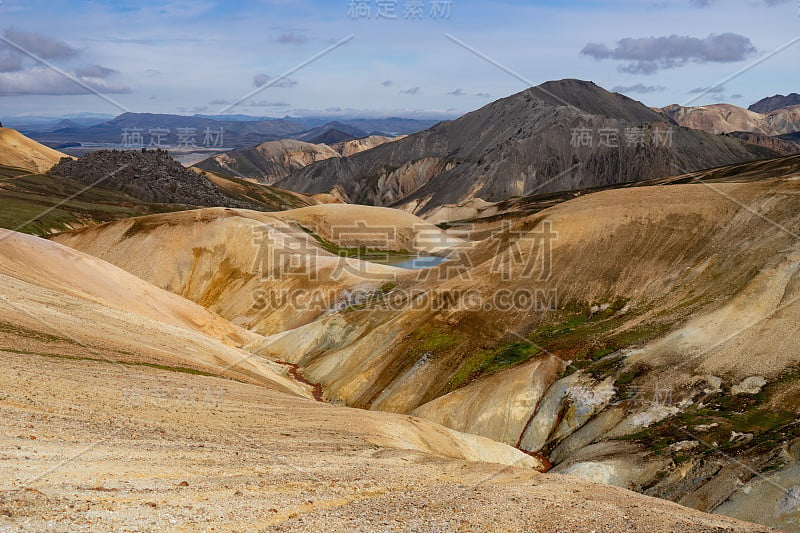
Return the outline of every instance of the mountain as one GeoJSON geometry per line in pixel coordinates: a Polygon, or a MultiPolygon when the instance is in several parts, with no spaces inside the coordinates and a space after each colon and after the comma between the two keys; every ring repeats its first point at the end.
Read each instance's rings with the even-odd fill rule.
{"type": "Polygon", "coordinates": [[[578,189],[664,177],[675,173],[676,169],[695,170],[778,155],[774,151],[678,126],[670,119],[625,96],[608,92],[592,83],[578,80],[563,80],[547,83],[495,102],[455,120],[345,159],[328,159],[295,171],[275,186],[304,193],[332,193],[346,201],[365,204],[398,206],[416,213],[424,213],[441,205],[462,203],[474,198],[490,201],[499,201],[514,196],[578,189]],[[602,131],[615,132],[616,141],[607,139],[603,147],[602,131]],[[580,135],[587,133],[592,146],[580,135]]]}
{"type": "Polygon", "coordinates": [[[0,166],[13,167],[24,170],[30,173],[46,172],[62,158],[66,156],[25,136],[13,129],[0,127],[0,166]]]}
{"type": "Polygon", "coordinates": [[[114,151],[101,150],[86,155],[78,160],[64,159],[50,170],[50,174],[56,177],[79,181],[89,186],[101,185],[149,203],[180,204],[204,206],[249,207],[254,206],[230,199],[223,194],[208,180],[197,173],[187,169],[170,157],[166,151],[159,150],[125,151],[114,151]]]}
{"type": "Polygon", "coordinates": [[[270,141],[254,147],[221,153],[208,158],[196,164],[196,168],[252,179],[265,184],[271,184],[288,177],[291,171],[303,168],[317,161],[333,158],[348,157],[392,140],[386,137],[372,136],[360,139],[349,140],[329,146],[325,144],[314,144],[297,140],[270,141]]]}
{"type": "Polygon", "coordinates": [[[11,127],[23,132],[36,132],[53,130],[57,128],[59,124],[66,121],[70,124],[80,127],[86,127],[99,124],[115,117],[113,115],[109,115],[89,113],[79,113],[75,114],[70,114],[60,117],[36,116],[13,116],[4,118],[6,126],[11,127]]]}
{"type": "Polygon", "coordinates": [[[299,194],[197,169],[187,170],[163,152],[150,151],[98,152],[75,162],[60,153],[39,144],[11,129],[0,129],[0,220],[0,227],[33,234],[43,235],[120,219],[155,213],[193,209],[201,205],[244,207],[264,211],[276,211],[316,205],[318,200],[299,194]]]}
{"type": "Polygon", "coordinates": [[[0,227],[31,234],[44,235],[120,219],[188,208],[184,206],[146,203],[119,192],[99,187],[87,187],[83,182],[62,178],[55,178],[46,174],[33,174],[10,167],[0,166],[0,221],[0,227]]]}
{"type": "Polygon", "coordinates": [[[787,139],[782,136],[769,136],[764,134],[753,132],[738,131],[725,134],[744,142],[768,148],[778,153],[785,155],[800,153],[800,145],[797,141],[800,137],[795,134],[797,140],[793,141],[789,138],[787,139]]]}
{"type": "Polygon", "coordinates": [[[680,125],[685,127],[704,131],[715,134],[728,133],[740,131],[745,132],[753,132],[770,136],[779,134],[769,123],[764,115],[729,104],[715,104],[697,107],[684,107],[677,105],[670,105],[660,110],[680,125]]]}
{"type": "Polygon", "coordinates": [[[270,210],[309,205],[315,202],[302,196],[231,178],[209,174],[185,168],[164,150],[144,150],[138,151],[99,150],[76,160],[64,159],[49,171],[52,176],[77,181],[93,187],[98,186],[120,192],[144,202],[155,204],[178,204],[187,206],[224,207],[234,207],[259,210],[270,210]]]}
{"type": "Polygon", "coordinates": [[[311,144],[300,140],[283,140],[266,142],[253,147],[221,153],[213,156],[196,164],[197,168],[254,179],[262,183],[271,184],[287,176],[291,170],[305,167],[313,162],[339,156],[337,152],[326,145],[311,144]]]}
{"type": "Polygon", "coordinates": [[[371,136],[345,141],[331,145],[331,146],[341,157],[349,157],[389,142],[393,142],[405,136],[393,137],[382,135],[371,135],[371,136]]]}
{"type": "Polygon", "coordinates": [[[382,119],[355,118],[349,119],[341,119],[342,122],[370,133],[381,132],[392,136],[413,134],[432,127],[442,121],[439,120],[408,119],[404,118],[393,117],[382,119]]]}
{"type": "Polygon", "coordinates": [[[183,296],[265,337],[250,348],[269,358],[294,364],[307,381],[319,384],[326,401],[382,413],[400,413],[520,449],[551,462],[553,472],[642,492],[698,509],[794,530],[800,510],[793,507],[775,513],[776,503],[791,498],[800,479],[794,451],[799,434],[800,382],[797,373],[800,278],[795,234],[800,215],[799,155],[688,174],[582,195],[529,214],[509,213],[493,231],[481,236],[465,229],[443,254],[450,260],[429,270],[411,271],[339,257],[341,247],[329,239],[349,228],[347,247],[368,248],[381,222],[412,237],[416,226],[424,223],[411,215],[389,217],[373,207],[346,205],[274,214],[205,210],[122,221],[53,237],[58,242],[97,256],[153,284],[183,296]],[[280,257],[291,249],[293,273],[282,273],[283,263],[258,257],[280,257]],[[250,245],[254,227],[266,228],[262,248],[250,245]]]}
{"type": "Polygon", "coordinates": [[[800,94],[795,93],[791,93],[788,95],[776,95],[772,97],[768,97],[761,100],[750,106],[748,109],[755,112],[765,114],[784,108],[794,106],[800,105],[800,94]]]}
{"type": "Polygon", "coordinates": [[[345,124],[337,121],[333,121],[324,125],[305,132],[297,136],[297,139],[314,144],[333,144],[359,138],[367,137],[368,133],[356,127],[345,124]]]}
{"type": "Polygon", "coordinates": [[[783,108],[764,114],[759,113],[729,104],[715,104],[706,106],[692,107],[684,107],[677,105],[668,106],[659,110],[682,126],[700,130],[715,134],[738,132],[748,132],[771,136],[776,136],[800,130],[800,106],[783,108]]]}
{"type": "MultiPolygon", "coordinates": [[[[510,446],[417,418],[328,405],[315,400],[315,388],[294,378],[294,366],[267,360],[257,348],[267,340],[176,294],[169,293],[99,259],[42,239],[0,230],[0,351],[4,372],[0,373],[4,422],[0,445],[9,452],[0,471],[0,483],[11,489],[0,504],[0,520],[7,529],[41,531],[164,530],[183,524],[189,529],[291,531],[384,531],[400,524],[416,531],[553,531],[557,530],[731,532],[766,532],[770,529],[721,516],[713,516],[665,501],[568,477],[542,474],[540,460],[510,446]],[[59,464],[58,475],[32,475],[51,470],[59,464]]],[[[164,250],[184,251],[179,243],[192,245],[198,257],[213,257],[232,246],[247,252],[253,233],[267,227],[290,242],[294,233],[285,223],[226,216],[224,209],[209,209],[160,228],[175,241],[161,240],[164,250]],[[225,240],[225,233],[242,236],[244,241],[225,240]]],[[[194,261],[191,273],[180,263],[161,264],[147,258],[151,271],[173,276],[179,269],[190,281],[222,274],[194,261]]],[[[138,230],[159,234],[156,226],[138,230]]]]}
{"type": "Polygon", "coordinates": [[[136,130],[143,136],[144,147],[155,146],[160,140],[163,145],[176,146],[179,142],[178,137],[179,129],[187,129],[193,134],[192,141],[199,147],[214,147],[233,148],[250,146],[266,141],[289,137],[307,130],[303,125],[288,120],[276,119],[253,121],[243,121],[233,120],[225,121],[193,116],[140,113],[125,113],[113,119],[90,127],[67,128],[51,131],[30,133],[32,137],[41,142],[51,144],[70,142],[84,142],[114,144],[123,144],[125,131],[136,130]],[[161,130],[163,137],[153,137],[151,130],[161,130]]]}
{"type": "MultiPolygon", "coordinates": [[[[313,143],[331,144],[369,136],[370,132],[385,131],[395,135],[414,133],[425,129],[439,121],[394,118],[384,119],[352,119],[334,120],[310,117],[263,118],[244,115],[197,115],[191,116],[145,113],[125,113],[110,120],[75,118],[70,120],[49,118],[32,124],[24,124],[17,126],[37,141],[53,146],[79,142],[84,143],[116,145],[124,144],[125,131],[136,130],[141,134],[144,147],[157,148],[156,144],[161,140],[162,146],[175,147],[181,144],[178,137],[179,129],[189,129],[192,134],[191,139],[199,149],[216,148],[234,149],[251,147],[267,141],[291,138],[313,143]],[[162,130],[163,137],[151,135],[150,130],[162,130]],[[219,130],[224,130],[222,137],[218,137],[219,130]]],[[[138,147],[137,143],[132,141],[131,146],[138,147]]]]}
{"type": "MultiPolygon", "coordinates": [[[[350,127],[354,127],[366,132],[389,132],[389,135],[405,135],[415,133],[427,129],[440,122],[442,120],[422,119],[414,119],[394,117],[384,118],[353,118],[344,116],[336,119],[329,117],[301,116],[286,116],[282,119],[298,123],[309,129],[320,127],[332,122],[340,123],[350,127]]],[[[206,118],[218,121],[251,121],[276,120],[276,118],[268,117],[258,117],[240,114],[210,115],[197,114],[193,116],[206,118]]]]}

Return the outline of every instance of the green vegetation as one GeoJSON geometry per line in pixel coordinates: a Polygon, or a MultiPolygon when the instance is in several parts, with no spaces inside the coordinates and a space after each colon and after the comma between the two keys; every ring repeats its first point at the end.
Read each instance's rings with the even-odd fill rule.
{"type": "MultiPolygon", "coordinates": [[[[760,462],[762,471],[778,469],[783,466],[781,456],[774,453],[783,444],[800,438],[800,423],[797,412],[787,409],[776,409],[771,399],[786,383],[786,376],[795,375],[794,371],[769,384],[759,394],[740,394],[734,396],[728,393],[717,393],[688,409],[628,436],[618,439],[636,441],[658,454],[663,454],[671,444],[685,440],[700,440],[702,445],[690,451],[692,457],[709,457],[720,453],[752,456],[754,465],[760,462]],[[733,433],[753,436],[740,439],[732,438],[733,433]],[[696,428],[701,425],[706,427],[702,432],[696,428]]],[[[686,460],[687,451],[674,456],[672,460],[678,463],[686,460]]]]}
{"type": "Polygon", "coordinates": [[[448,384],[451,391],[462,387],[480,376],[488,376],[505,369],[513,367],[530,360],[540,353],[540,350],[531,344],[520,342],[511,342],[493,350],[481,350],[464,361],[457,371],[450,379],[448,384]]]}
{"type": "Polygon", "coordinates": [[[262,184],[256,183],[219,172],[204,171],[207,178],[226,196],[232,199],[251,203],[259,206],[266,211],[279,211],[297,208],[307,207],[312,204],[305,201],[301,197],[286,191],[262,184]]]}
{"type": "MultiPolygon", "coordinates": [[[[91,225],[145,215],[194,209],[193,205],[153,204],[140,201],[123,193],[100,187],[89,187],[79,182],[64,178],[55,178],[46,174],[30,174],[21,169],[0,166],[0,227],[36,235],[44,235],[70,230],[78,226],[91,225]]],[[[308,206],[302,199],[285,191],[235,178],[220,175],[214,182],[227,197],[250,202],[261,207],[268,212],[308,206]]]]}
{"type": "Polygon", "coordinates": [[[459,343],[459,338],[451,333],[443,332],[436,329],[426,327],[418,331],[413,334],[413,339],[418,342],[421,349],[425,351],[435,352],[451,348],[459,343]]]}
{"type": "Polygon", "coordinates": [[[53,342],[62,342],[70,344],[75,344],[74,341],[65,337],[60,337],[42,332],[29,329],[21,326],[8,323],[0,322],[0,333],[42,341],[53,342]]]}
{"type": "Polygon", "coordinates": [[[305,232],[312,237],[327,251],[333,254],[341,257],[363,259],[361,260],[382,259],[395,255],[408,256],[414,255],[407,250],[401,250],[397,251],[372,249],[364,246],[357,248],[344,248],[339,246],[332,242],[325,239],[311,230],[302,226],[298,226],[305,232]]]}
{"type": "Polygon", "coordinates": [[[36,235],[44,235],[60,231],[66,231],[77,225],[94,224],[147,214],[169,211],[180,209],[176,206],[141,203],[124,194],[98,187],[88,188],[82,184],[71,180],[40,174],[27,174],[20,170],[9,167],[0,167],[0,227],[36,235]]]}
{"type": "MultiPolygon", "coordinates": [[[[527,342],[523,340],[506,342],[491,349],[482,349],[466,358],[449,380],[449,390],[455,390],[475,380],[524,363],[543,353],[555,354],[573,363],[561,374],[561,378],[582,369],[599,380],[615,375],[623,368],[624,358],[620,355],[612,355],[622,349],[644,343],[661,335],[669,329],[669,324],[644,324],[629,330],[621,330],[629,317],[619,313],[628,303],[628,299],[618,298],[603,309],[590,314],[591,304],[584,302],[571,302],[526,336],[527,342]]],[[[639,368],[627,372],[618,378],[617,386],[624,392],[647,369],[639,368]]]]}
{"type": "Polygon", "coordinates": [[[393,290],[398,286],[398,284],[394,282],[387,282],[382,285],[379,289],[380,292],[384,294],[390,293],[393,290]]]}

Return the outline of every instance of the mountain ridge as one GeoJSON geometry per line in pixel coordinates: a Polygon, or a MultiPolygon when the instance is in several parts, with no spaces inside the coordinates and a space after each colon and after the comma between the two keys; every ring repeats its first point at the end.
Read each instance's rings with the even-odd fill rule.
{"type": "Polygon", "coordinates": [[[777,156],[775,151],[729,138],[718,138],[699,131],[679,127],[669,118],[623,95],[608,92],[591,82],[569,79],[544,84],[496,101],[454,120],[343,160],[326,160],[292,172],[290,176],[276,183],[281,188],[306,193],[331,193],[349,202],[399,207],[420,214],[445,204],[457,204],[476,198],[488,201],[497,201],[534,192],[543,193],[665,177],[676,172],[676,167],[688,171],[777,156]],[[602,130],[615,130],[619,138],[618,147],[573,146],[577,129],[589,129],[598,144],[597,133],[602,130]],[[625,144],[625,132],[641,128],[646,143],[625,144]],[[655,146],[656,138],[671,131],[673,147],[655,146]]]}

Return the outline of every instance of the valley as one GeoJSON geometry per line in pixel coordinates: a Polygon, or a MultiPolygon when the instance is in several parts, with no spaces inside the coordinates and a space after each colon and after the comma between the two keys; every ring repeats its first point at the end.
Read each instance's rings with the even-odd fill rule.
{"type": "Polygon", "coordinates": [[[742,114],[728,107],[654,109],[592,83],[568,78],[531,88],[429,129],[376,136],[348,124],[316,124],[312,132],[281,122],[277,139],[254,142],[186,167],[162,149],[97,150],[75,160],[8,128],[0,129],[0,408],[5,423],[0,430],[0,530],[437,531],[796,531],[800,508],[800,380],[798,372],[800,297],[800,155],[778,137],[794,131],[790,107],[742,114]],[[613,146],[576,143],[575,130],[640,132],[646,142],[613,146]],[[654,141],[669,130],[669,145],[654,141]]]}

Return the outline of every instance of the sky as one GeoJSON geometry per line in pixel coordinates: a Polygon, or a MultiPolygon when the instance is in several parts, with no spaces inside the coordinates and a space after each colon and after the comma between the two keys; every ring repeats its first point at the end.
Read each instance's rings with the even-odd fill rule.
{"type": "Polygon", "coordinates": [[[588,80],[656,107],[670,104],[695,105],[725,102],[746,107],[762,97],[800,91],[800,0],[609,0],[562,2],[551,0],[528,1],[426,0],[194,0],[129,1],[0,0],[0,117],[29,115],[66,116],[79,113],[119,114],[126,111],[185,114],[237,113],[270,117],[291,116],[452,118],[547,80],[572,78],[588,80]]]}

